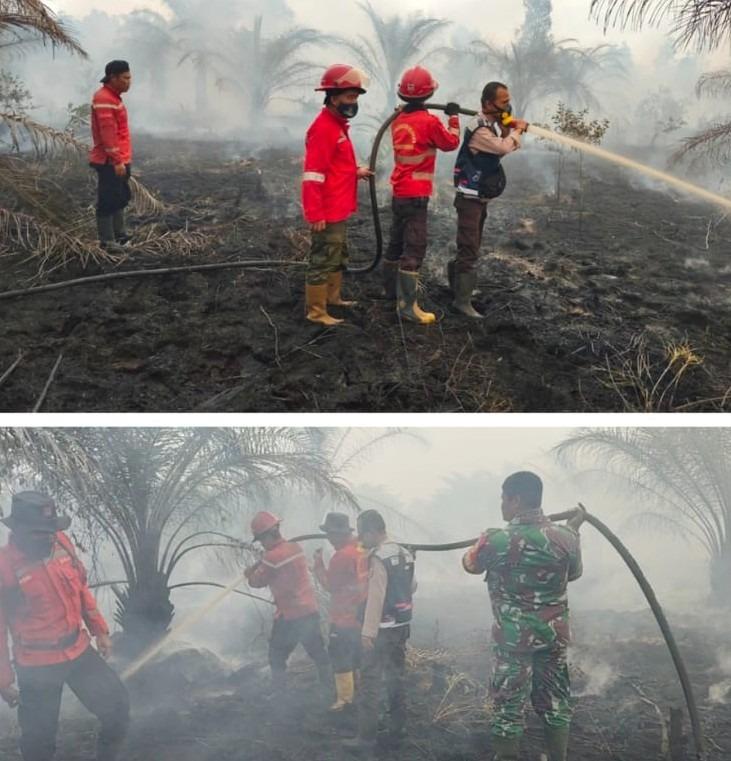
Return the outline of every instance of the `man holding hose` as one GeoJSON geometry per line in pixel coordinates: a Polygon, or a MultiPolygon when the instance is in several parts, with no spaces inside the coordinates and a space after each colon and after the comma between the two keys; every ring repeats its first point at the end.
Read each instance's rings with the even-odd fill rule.
{"type": "Polygon", "coordinates": [[[549,761],[566,761],[571,712],[567,649],[570,639],[567,585],[582,575],[582,564],[578,530],[586,513],[581,510],[563,526],[554,524],[541,512],[542,481],[535,473],[522,471],[511,474],[503,483],[501,512],[508,525],[502,529],[488,529],[463,557],[463,567],[469,574],[485,574],[492,605],[493,617],[494,670],[490,690],[494,705],[491,730],[494,761],[517,761],[524,728],[524,711],[529,698],[535,711],[542,719],[549,761]]]}

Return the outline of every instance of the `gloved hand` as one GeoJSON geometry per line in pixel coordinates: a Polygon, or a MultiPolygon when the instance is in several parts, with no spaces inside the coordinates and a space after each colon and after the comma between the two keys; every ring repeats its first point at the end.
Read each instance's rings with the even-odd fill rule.
{"type": "Polygon", "coordinates": [[[19,703],[19,692],[15,686],[12,685],[5,688],[0,689],[0,698],[11,708],[17,707],[19,703]]]}
{"type": "Polygon", "coordinates": [[[567,521],[567,526],[573,530],[578,532],[581,526],[586,519],[587,512],[583,505],[579,504],[579,505],[576,509],[575,515],[567,521]]]}
{"type": "Polygon", "coordinates": [[[458,115],[461,109],[460,105],[454,102],[448,102],[445,106],[444,112],[448,116],[458,115]]]}

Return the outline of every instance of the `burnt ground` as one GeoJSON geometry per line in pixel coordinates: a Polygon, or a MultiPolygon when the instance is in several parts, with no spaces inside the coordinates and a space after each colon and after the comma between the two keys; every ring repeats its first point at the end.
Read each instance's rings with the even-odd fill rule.
{"type": "MultiPolygon", "coordinates": [[[[257,660],[227,676],[216,676],[209,657],[171,663],[166,677],[159,671],[131,684],[134,715],[125,761],[292,761],[299,759],[334,761],[349,758],[339,743],[353,732],[354,716],[332,719],[317,696],[314,672],[298,653],[291,662],[289,699],[285,704],[268,701],[264,652],[259,653],[257,660]]],[[[648,761],[667,758],[668,709],[683,706],[681,691],[666,649],[650,616],[602,611],[578,616],[571,670],[576,699],[569,758],[585,761],[648,761]]],[[[488,726],[490,707],[485,687],[491,660],[485,632],[475,631],[447,644],[419,641],[416,633],[408,655],[409,720],[407,737],[399,748],[389,748],[384,741],[378,756],[385,761],[483,761],[491,757],[488,726]]],[[[675,625],[675,633],[686,661],[699,704],[709,761],[722,761],[731,755],[730,673],[719,666],[719,654],[727,653],[731,643],[721,624],[712,628],[701,618],[675,625]],[[709,701],[709,690],[719,701],[709,701]]],[[[82,715],[67,701],[56,761],[90,761],[93,757],[94,720],[82,715]]],[[[530,713],[521,759],[539,761],[541,750],[541,730],[535,716],[530,713]]],[[[6,761],[19,761],[15,736],[17,730],[6,722],[0,734],[0,752],[6,761]]],[[[696,758],[689,738],[685,750],[673,759],[696,758]]]]}
{"type": "MultiPolygon", "coordinates": [[[[378,274],[350,278],[347,290],[360,301],[343,326],[327,330],[303,321],[303,268],[220,271],[119,280],[0,302],[0,375],[22,350],[23,361],[0,387],[0,410],[32,410],[60,351],[64,357],[44,404],[43,411],[715,411],[728,408],[731,379],[731,223],[717,209],[650,187],[608,165],[585,165],[584,200],[578,190],[575,157],[564,176],[560,202],[542,178],[552,173],[553,155],[528,150],[508,161],[509,189],[493,206],[488,222],[476,304],[487,318],[478,325],[450,312],[444,264],[453,250],[455,219],[448,177],[443,177],[431,212],[431,244],[425,271],[423,304],[438,313],[439,324],[427,327],[399,323],[391,304],[381,298],[378,274]]],[[[294,152],[268,150],[253,161],[238,160],[229,144],[164,143],[150,139],[139,141],[138,175],[168,206],[161,218],[136,216],[135,223],[175,235],[153,254],[141,239],[120,264],[68,265],[38,278],[39,262],[7,246],[2,258],[3,290],[105,271],[242,259],[305,259],[308,239],[298,209],[300,159],[294,152]]],[[[351,226],[352,264],[369,262],[375,248],[367,194],[363,191],[361,211],[351,226]]],[[[67,192],[88,199],[92,189],[88,182],[66,181],[67,192]]],[[[442,158],[442,171],[449,171],[452,158],[442,158]]]]}

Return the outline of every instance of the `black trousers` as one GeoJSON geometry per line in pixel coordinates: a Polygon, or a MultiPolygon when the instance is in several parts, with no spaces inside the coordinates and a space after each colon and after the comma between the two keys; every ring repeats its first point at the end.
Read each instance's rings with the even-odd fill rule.
{"type": "Polygon", "coordinates": [[[360,668],[361,656],[361,632],[359,628],[354,629],[339,627],[331,623],[328,647],[328,651],[334,672],[339,674],[355,671],[360,668]]]}
{"type": "Polygon", "coordinates": [[[359,738],[372,744],[377,738],[381,684],[385,678],[389,704],[389,732],[397,733],[403,730],[406,720],[405,670],[406,644],[410,634],[410,627],[406,625],[401,627],[380,629],[374,647],[371,651],[364,651],[362,658],[359,712],[359,738]]]}
{"type": "Polygon", "coordinates": [[[98,217],[108,216],[125,208],[131,200],[130,180],[131,174],[131,165],[126,165],[126,177],[117,177],[112,164],[91,164],[98,176],[98,191],[96,212],[98,217]]]}
{"type": "Polygon", "coordinates": [[[23,761],[52,761],[56,748],[56,740],[63,687],[67,684],[83,705],[100,720],[101,726],[97,744],[97,761],[113,761],[117,758],[129,724],[129,700],[127,690],[117,675],[91,645],[83,654],[73,661],[48,666],[16,667],[20,697],[18,716],[21,731],[20,746],[23,761]]]}
{"type": "Polygon", "coordinates": [[[401,198],[393,197],[392,202],[392,220],[391,235],[385,257],[388,261],[400,261],[400,269],[412,272],[419,272],[426,254],[428,241],[427,232],[428,206],[429,198],[401,198]]]}
{"type": "Polygon", "coordinates": [[[302,644],[305,650],[317,666],[321,678],[325,678],[329,668],[329,661],[320,627],[320,621],[319,614],[315,613],[301,618],[289,620],[282,618],[276,619],[273,626],[269,646],[269,661],[272,673],[272,680],[275,688],[282,688],[284,684],[287,660],[298,644],[302,644]]]}

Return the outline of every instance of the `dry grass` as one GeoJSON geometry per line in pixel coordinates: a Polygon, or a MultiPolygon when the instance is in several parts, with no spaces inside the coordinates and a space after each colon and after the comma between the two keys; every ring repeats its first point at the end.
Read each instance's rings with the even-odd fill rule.
{"type": "Polygon", "coordinates": [[[595,366],[593,370],[597,372],[602,385],[613,390],[620,398],[626,411],[641,411],[645,412],[672,411],[679,408],[675,401],[681,382],[689,373],[703,365],[704,360],[686,340],[680,343],[668,342],[659,349],[653,349],[646,334],[642,333],[632,337],[627,347],[607,356],[604,365],[595,366]]]}

